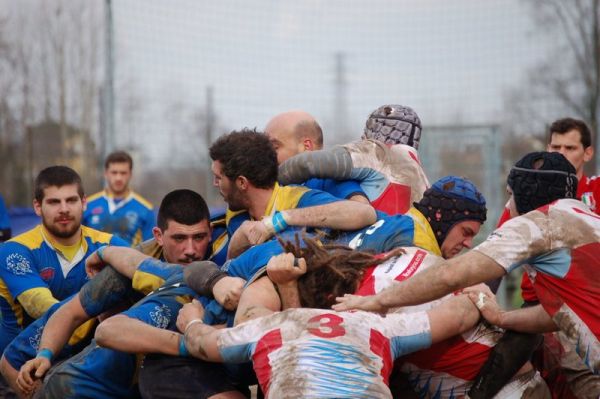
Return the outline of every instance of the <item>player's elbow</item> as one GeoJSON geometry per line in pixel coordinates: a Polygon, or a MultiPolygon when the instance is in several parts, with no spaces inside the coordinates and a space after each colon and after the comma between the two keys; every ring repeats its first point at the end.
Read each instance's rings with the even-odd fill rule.
{"type": "Polygon", "coordinates": [[[110,347],[113,341],[115,332],[118,331],[112,320],[109,318],[100,323],[96,329],[94,338],[95,338],[97,344],[102,347],[110,347]]]}

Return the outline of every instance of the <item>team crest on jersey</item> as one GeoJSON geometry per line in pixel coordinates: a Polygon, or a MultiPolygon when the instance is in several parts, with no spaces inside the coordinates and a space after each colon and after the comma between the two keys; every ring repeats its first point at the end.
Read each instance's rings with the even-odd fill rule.
{"type": "Polygon", "coordinates": [[[594,211],[596,210],[596,202],[594,198],[593,192],[585,192],[581,197],[581,201],[587,205],[588,205],[591,210],[594,211]]]}
{"type": "Polygon", "coordinates": [[[34,336],[29,337],[29,342],[31,346],[36,352],[38,351],[40,342],[44,327],[43,324],[36,329],[34,336]]]}
{"type": "Polygon", "coordinates": [[[165,305],[156,305],[154,311],[150,313],[150,317],[153,325],[159,328],[164,329],[167,327],[171,318],[171,311],[169,307],[165,305]]]}
{"type": "Polygon", "coordinates": [[[43,268],[40,272],[40,277],[45,281],[49,281],[54,277],[55,273],[55,269],[51,267],[45,267],[47,268],[43,268]]]}
{"type": "Polygon", "coordinates": [[[91,212],[92,214],[93,215],[98,215],[103,213],[103,208],[100,206],[93,208],[91,212]]]}
{"type": "Polygon", "coordinates": [[[6,259],[7,266],[9,271],[16,275],[24,275],[32,272],[31,266],[28,260],[23,256],[17,253],[12,253],[14,254],[9,255],[6,259]]]}
{"type": "Polygon", "coordinates": [[[128,227],[129,225],[131,229],[132,228],[137,224],[138,216],[135,212],[127,212],[125,216],[125,218],[127,219],[128,227]]]}

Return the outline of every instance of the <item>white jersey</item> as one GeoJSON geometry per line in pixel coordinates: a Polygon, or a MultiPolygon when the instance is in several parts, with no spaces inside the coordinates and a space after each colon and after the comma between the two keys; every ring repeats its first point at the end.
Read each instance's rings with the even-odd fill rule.
{"type": "Polygon", "coordinates": [[[231,329],[223,330],[218,340],[219,351],[224,361],[234,363],[252,360],[261,387],[267,398],[368,398],[379,399],[392,397],[388,387],[388,379],[394,359],[400,356],[429,346],[431,342],[429,319],[425,312],[406,314],[393,314],[385,317],[365,312],[337,312],[315,309],[291,309],[250,321],[231,329]]]}
{"type": "MultiPolygon", "coordinates": [[[[488,358],[491,349],[498,341],[503,334],[503,330],[480,323],[474,328],[462,334],[434,345],[428,349],[417,352],[403,359],[402,366],[402,371],[408,374],[412,387],[421,395],[448,399],[463,395],[469,390],[472,381],[488,358]]],[[[414,247],[405,248],[406,254],[390,259],[383,263],[367,270],[356,294],[361,295],[374,295],[397,281],[402,281],[425,270],[443,259],[420,248],[414,247]]],[[[453,295],[449,295],[440,299],[419,305],[400,308],[389,310],[393,312],[409,313],[417,311],[426,311],[438,305],[444,300],[453,295]]]]}
{"type": "Polygon", "coordinates": [[[390,146],[375,140],[362,140],[343,145],[350,155],[352,160],[352,173],[350,178],[359,181],[362,188],[374,208],[385,212],[391,215],[405,213],[413,204],[421,199],[425,190],[429,187],[429,182],[420,162],[417,151],[410,146],[399,144],[390,146]]]}
{"type": "Polygon", "coordinates": [[[524,265],[540,303],[576,348],[578,353],[590,368],[597,373],[600,369],[600,319],[597,314],[600,307],[600,280],[597,276],[600,271],[600,217],[580,201],[571,199],[562,199],[521,216],[508,221],[474,249],[493,259],[508,272],[520,266],[524,265]]]}

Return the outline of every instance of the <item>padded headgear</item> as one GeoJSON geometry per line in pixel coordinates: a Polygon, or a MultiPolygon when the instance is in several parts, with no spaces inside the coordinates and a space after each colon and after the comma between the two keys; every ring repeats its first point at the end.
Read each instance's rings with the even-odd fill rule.
{"type": "Polygon", "coordinates": [[[512,191],[518,214],[524,214],[561,198],[575,198],[576,196],[578,182],[574,166],[561,154],[557,152],[534,152],[526,155],[516,163],[508,175],[507,182],[512,191]]]}
{"type": "Polygon", "coordinates": [[[384,105],[372,112],[366,122],[366,125],[362,137],[364,139],[372,139],[383,142],[387,144],[403,144],[411,146],[418,149],[421,132],[421,123],[420,119],[414,110],[410,107],[399,105],[384,105]]]}
{"type": "Polygon", "coordinates": [[[477,189],[474,184],[465,178],[454,176],[446,176],[434,183],[431,188],[425,191],[422,200],[413,204],[427,219],[434,233],[439,246],[441,246],[451,228],[457,223],[466,220],[472,220],[484,223],[487,211],[485,198],[477,189]]]}

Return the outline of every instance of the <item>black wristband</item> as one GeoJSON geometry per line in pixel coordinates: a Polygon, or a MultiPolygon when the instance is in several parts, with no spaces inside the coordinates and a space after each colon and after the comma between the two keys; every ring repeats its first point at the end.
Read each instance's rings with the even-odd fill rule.
{"type": "Polygon", "coordinates": [[[200,295],[212,298],[213,296],[212,290],[214,286],[218,281],[227,276],[225,272],[221,271],[215,263],[211,261],[197,261],[199,262],[194,262],[184,268],[184,281],[186,285],[195,291],[200,295]]]}

